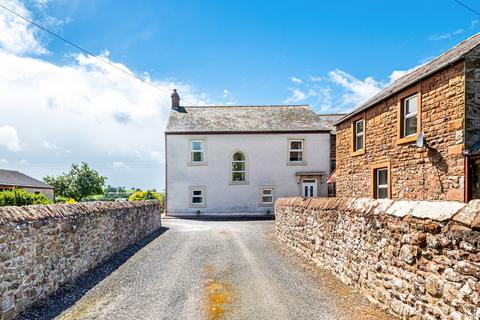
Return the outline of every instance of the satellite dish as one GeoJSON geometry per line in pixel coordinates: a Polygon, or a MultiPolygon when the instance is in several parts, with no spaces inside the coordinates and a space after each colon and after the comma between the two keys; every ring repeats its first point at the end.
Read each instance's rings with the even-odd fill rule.
{"type": "Polygon", "coordinates": [[[423,132],[419,134],[416,140],[416,145],[418,148],[423,149],[425,146],[426,148],[426,143],[424,134],[423,132]]]}

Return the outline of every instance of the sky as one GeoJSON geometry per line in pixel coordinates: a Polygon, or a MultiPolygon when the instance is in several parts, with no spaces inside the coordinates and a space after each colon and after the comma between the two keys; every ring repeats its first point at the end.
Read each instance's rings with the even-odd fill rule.
{"type": "MultiPolygon", "coordinates": [[[[184,105],[209,105],[308,104],[319,113],[337,113],[348,112],[408,71],[425,63],[461,41],[480,31],[480,17],[452,0],[394,1],[278,1],[164,0],[160,1],[54,0],[0,0],[0,4],[7,7],[86,49],[124,71],[120,71],[51,36],[0,8],[0,168],[19,170],[40,179],[47,175],[57,175],[67,171],[72,163],[85,162],[108,178],[109,185],[162,190],[164,186],[164,130],[170,109],[170,92],[176,87],[184,105]],[[134,74],[153,84],[155,88],[126,74],[134,74]]],[[[464,4],[480,12],[480,4],[472,0],[463,0],[464,4]]]]}

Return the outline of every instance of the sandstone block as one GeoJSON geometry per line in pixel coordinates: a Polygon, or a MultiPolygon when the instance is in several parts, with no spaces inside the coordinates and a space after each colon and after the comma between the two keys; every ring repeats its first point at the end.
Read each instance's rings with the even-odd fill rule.
{"type": "Polygon", "coordinates": [[[426,280],[426,291],[432,296],[438,298],[442,296],[444,283],[438,276],[430,275],[426,280]]]}

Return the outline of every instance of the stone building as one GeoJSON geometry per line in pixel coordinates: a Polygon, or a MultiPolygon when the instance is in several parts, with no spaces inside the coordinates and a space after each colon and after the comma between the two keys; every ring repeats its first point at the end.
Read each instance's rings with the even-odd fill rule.
{"type": "Polygon", "coordinates": [[[468,201],[480,197],[480,33],[459,44],[428,63],[412,71],[396,81],[337,122],[337,166],[336,170],[337,196],[369,197],[378,198],[468,201]]]}
{"type": "Polygon", "coordinates": [[[166,145],[166,214],[175,216],[190,215],[262,215],[274,212],[274,202],[277,197],[298,196],[310,197],[327,195],[326,177],[330,174],[332,160],[330,152],[331,134],[333,124],[332,115],[320,116],[307,106],[181,106],[177,91],[172,94],[172,108],[165,133],[166,145]]]}
{"type": "Polygon", "coordinates": [[[33,193],[39,193],[44,194],[48,198],[53,201],[54,199],[54,188],[51,186],[45,183],[20,172],[10,170],[0,169],[0,191],[5,190],[18,189],[22,189],[28,192],[33,193]]]}

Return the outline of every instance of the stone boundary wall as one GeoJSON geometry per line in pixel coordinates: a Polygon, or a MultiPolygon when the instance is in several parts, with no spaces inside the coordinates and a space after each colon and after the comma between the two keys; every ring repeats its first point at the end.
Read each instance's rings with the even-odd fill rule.
{"type": "Polygon", "coordinates": [[[319,266],[330,270],[345,283],[356,288],[370,299],[391,313],[406,318],[427,320],[436,319],[480,319],[480,200],[471,201],[468,205],[456,202],[404,201],[344,198],[280,198],[275,203],[277,239],[319,266]]]}
{"type": "Polygon", "coordinates": [[[73,280],[131,244],[135,243],[161,226],[160,205],[156,200],[132,202],[100,202],[28,206],[22,207],[0,207],[0,319],[10,319],[29,306],[51,294],[62,285],[73,280]]]}

